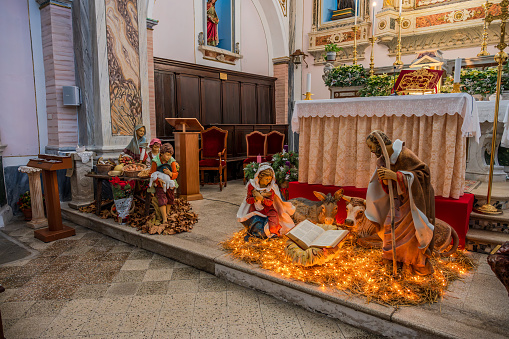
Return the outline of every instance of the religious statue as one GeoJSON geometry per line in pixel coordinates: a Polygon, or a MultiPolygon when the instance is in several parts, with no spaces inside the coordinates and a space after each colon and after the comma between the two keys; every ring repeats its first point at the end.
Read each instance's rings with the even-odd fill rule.
{"type": "Polygon", "coordinates": [[[215,8],[215,4],[218,0],[208,0],[207,3],[207,44],[212,46],[216,46],[219,44],[218,29],[218,25],[219,19],[216,12],[215,8]]]}
{"type": "Polygon", "coordinates": [[[179,168],[178,164],[173,157],[174,150],[170,143],[165,143],[160,148],[160,153],[152,159],[151,168],[150,170],[149,193],[154,192],[161,215],[163,224],[167,224],[167,216],[168,206],[172,205],[174,201],[174,194],[173,189],[176,188],[176,180],[178,176],[178,172],[179,168]]]}
{"type": "Polygon", "coordinates": [[[246,186],[247,192],[247,196],[241,205],[237,214],[237,219],[248,229],[248,234],[245,239],[247,241],[251,235],[260,238],[268,238],[283,235],[295,226],[291,216],[295,211],[294,206],[289,202],[284,202],[282,198],[278,187],[275,181],[275,172],[269,164],[265,163],[260,165],[254,177],[246,186]]]}
{"type": "Polygon", "coordinates": [[[355,1],[357,0],[338,0],[337,3],[337,8],[338,10],[347,9],[355,9],[355,1]]]}
{"type": "Polygon", "coordinates": [[[147,157],[146,150],[147,142],[145,136],[146,130],[145,126],[141,125],[135,126],[132,140],[124,150],[123,152],[131,157],[136,161],[145,162],[147,157]]]}
{"type": "Polygon", "coordinates": [[[150,147],[150,151],[148,152],[148,156],[147,161],[150,167],[152,161],[155,157],[159,155],[160,149],[160,148],[162,144],[161,140],[157,138],[153,138],[150,142],[149,147],[150,147]]]}
{"type": "Polygon", "coordinates": [[[391,235],[391,219],[390,207],[391,199],[394,199],[395,213],[394,212],[395,259],[398,263],[402,263],[404,271],[421,275],[433,274],[433,268],[429,259],[433,249],[433,238],[435,218],[434,201],[434,191],[430,182],[430,172],[428,166],[424,163],[410,150],[404,146],[404,142],[398,139],[392,142],[384,132],[374,131],[366,139],[367,145],[377,158],[377,167],[368,186],[366,201],[366,217],[373,222],[383,225],[383,259],[393,261],[393,245],[391,235]],[[386,148],[389,159],[389,165],[383,154],[382,147],[386,148]],[[376,133],[380,136],[385,145],[380,145],[377,138],[376,133]],[[394,196],[389,196],[390,189],[388,185],[392,185],[394,196]]]}

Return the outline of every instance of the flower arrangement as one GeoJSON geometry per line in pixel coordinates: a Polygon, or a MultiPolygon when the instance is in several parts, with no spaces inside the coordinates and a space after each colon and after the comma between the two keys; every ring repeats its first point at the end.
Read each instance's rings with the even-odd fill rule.
{"type": "Polygon", "coordinates": [[[132,195],[134,188],[135,184],[135,180],[129,181],[119,179],[121,178],[116,177],[112,177],[109,181],[110,181],[112,187],[113,197],[115,200],[122,199],[126,198],[132,195]]]}
{"type": "Polygon", "coordinates": [[[276,178],[276,182],[279,184],[286,182],[294,181],[298,180],[298,153],[290,151],[290,152],[283,151],[274,155],[272,158],[273,161],[272,166],[274,170],[276,178]]]}
{"type": "MultiPolygon", "coordinates": [[[[497,78],[497,67],[489,67],[483,70],[474,68],[462,69],[461,74],[461,81],[460,90],[469,94],[474,95],[478,94],[484,97],[487,97],[496,92],[497,78]]],[[[509,66],[506,64],[503,69],[502,80],[502,90],[509,90],[509,66]]]]}
{"type": "Polygon", "coordinates": [[[21,194],[17,204],[18,205],[20,210],[26,210],[31,208],[31,201],[30,192],[28,191],[24,192],[26,193],[21,194]]]}
{"type": "Polygon", "coordinates": [[[367,80],[366,85],[359,91],[360,97],[381,96],[386,96],[390,95],[394,84],[395,76],[386,74],[382,74],[380,75],[376,75],[370,76],[367,80]]]}
{"type": "Polygon", "coordinates": [[[247,164],[245,168],[242,170],[244,170],[245,178],[248,180],[253,179],[260,165],[260,164],[256,162],[252,162],[248,164],[247,164]]]}
{"type": "Polygon", "coordinates": [[[326,86],[331,87],[340,87],[363,86],[366,84],[368,77],[367,73],[363,66],[359,65],[340,65],[342,66],[335,67],[322,76],[326,86]]]}

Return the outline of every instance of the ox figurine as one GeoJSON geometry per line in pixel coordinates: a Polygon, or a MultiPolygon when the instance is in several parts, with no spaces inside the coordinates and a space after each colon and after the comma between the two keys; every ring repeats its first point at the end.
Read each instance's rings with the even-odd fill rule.
{"type": "Polygon", "coordinates": [[[303,198],[296,198],[289,200],[296,209],[296,211],[292,217],[293,221],[297,224],[303,220],[307,219],[314,223],[332,225],[336,223],[336,217],[338,210],[337,202],[340,200],[343,195],[343,189],[340,189],[332,195],[330,193],[326,195],[323,193],[314,191],[313,193],[320,201],[313,201],[303,198]]]}
{"type": "MultiPolygon", "coordinates": [[[[351,232],[357,234],[359,237],[357,244],[364,247],[373,248],[381,248],[384,231],[380,225],[369,220],[365,215],[366,203],[364,199],[354,197],[350,197],[342,195],[341,197],[347,202],[347,216],[345,220],[345,225],[351,228],[351,232]]],[[[446,222],[439,219],[435,219],[434,242],[434,251],[437,255],[445,257],[450,255],[457,251],[459,242],[459,238],[455,230],[446,222]],[[452,248],[448,251],[444,252],[449,246],[453,242],[452,248]]]]}

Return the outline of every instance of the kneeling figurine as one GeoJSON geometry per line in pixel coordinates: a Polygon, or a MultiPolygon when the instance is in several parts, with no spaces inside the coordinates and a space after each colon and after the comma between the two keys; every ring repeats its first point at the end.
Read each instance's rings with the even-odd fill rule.
{"type": "Polygon", "coordinates": [[[248,233],[245,238],[246,242],[252,236],[259,238],[269,238],[286,234],[291,229],[295,226],[291,216],[295,211],[294,206],[289,202],[284,202],[282,198],[278,187],[275,181],[275,173],[271,166],[267,164],[261,164],[254,177],[246,186],[247,192],[247,196],[239,208],[236,219],[246,227],[248,233]]]}

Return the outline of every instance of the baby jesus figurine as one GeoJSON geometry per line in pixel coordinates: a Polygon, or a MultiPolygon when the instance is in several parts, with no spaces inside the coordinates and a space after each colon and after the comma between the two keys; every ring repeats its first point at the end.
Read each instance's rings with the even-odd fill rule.
{"type": "Polygon", "coordinates": [[[248,234],[244,240],[248,240],[250,236],[255,236],[261,238],[268,238],[285,234],[295,226],[290,216],[294,213],[295,209],[291,203],[283,201],[277,185],[275,182],[275,173],[271,166],[267,164],[261,164],[253,179],[251,179],[247,185],[247,197],[240,207],[237,215],[238,221],[242,223],[248,230],[248,234]]]}

